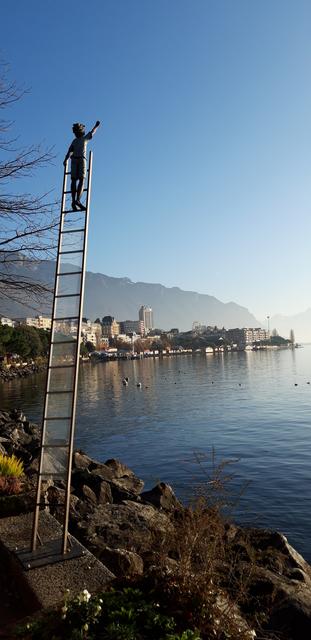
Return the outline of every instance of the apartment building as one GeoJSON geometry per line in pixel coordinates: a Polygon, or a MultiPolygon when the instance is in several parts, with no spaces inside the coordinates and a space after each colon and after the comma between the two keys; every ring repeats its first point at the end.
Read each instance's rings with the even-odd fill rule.
{"type": "Polygon", "coordinates": [[[120,329],[121,333],[126,334],[135,333],[140,335],[143,336],[145,332],[145,328],[144,321],[142,320],[126,320],[120,322],[120,329]]]}
{"type": "Polygon", "coordinates": [[[105,316],[102,320],[102,335],[105,337],[113,338],[117,337],[120,333],[120,324],[116,321],[114,317],[110,316],[105,316]]]}
{"type": "Polygon", "coordinates": [[[20,324],[24,324],[24,325],[33,327],[39,329],[51,330],[51,318],[38,315],[38,316],[34,317],[30,317],[22,318],[16,320],[16,323],[20,324]]]}
{"type": "Polygon", "coordinates": [[[143,322],[144,323],[145,331],[147,332],[150,330],[154,328],[153,311],[151,307],[149,306],[142,305],[139,310],[139,320],[143,322]]]}
{"type": "Polygon", "coordinates": [[[269,339],[269,333],[265,329],[259,328],[236,328],[234,329],[229,329],[226,333],[227,338],[233,343],[244,345],[251,344],[255,342],[264,341],[269,339]]]}
{"type": "Polygon", "coordinates": [[[13,328],[15,325],[15,321],[9,318],[5,317],[0,317],[0,325],[5,325],[13,328]]]}

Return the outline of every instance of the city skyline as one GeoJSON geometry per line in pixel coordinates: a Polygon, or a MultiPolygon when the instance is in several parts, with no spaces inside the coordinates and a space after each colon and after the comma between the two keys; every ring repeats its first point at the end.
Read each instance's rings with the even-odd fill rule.
{"type": "Polygon", "coordinates": [[[272,4],[221,1],[216,4],[198,0],[194,5],[182,0],[127,3],[123,0],[116,5],[105,1],[93,7],[92,23],[81,43],[79,75],[84,80],[72,89],[70,81],[76,44],[68,37],[68,25],[79,30],[85,5],[69,0],[63,8],[30,0],[26,5],[3,6],[3,23],[14,25],[14,42],[9,29],[2,34],[1,57],[10,63],[10,78],[29,91],[2,116],[14,121],[13,136],[18,135],[21,146],[41,142],[55,149],[54,164],[44,168],[29,180],[20,180],[19,187],[28,192],[52,191],[55,197],[60,196],[63,157],[70,141],[72,123],[80,119],[90,128],[98,117],[103,124],[94,141],[94,175],[88,261],[88,269],[117,277],[129,277],[132,281],[161,282],[166,286],[213,295],[225,302],[232,301],[249,309],[260,319],[280,313],[291,316],[310,307],[309,294],[310,265],[308,239],[311,226],[309,177],[311,126],[310,122],[311,90],[307,75],[311,60],[309,32],[311,5],[305,0],[293,2],[277,0],[272,4]]]}

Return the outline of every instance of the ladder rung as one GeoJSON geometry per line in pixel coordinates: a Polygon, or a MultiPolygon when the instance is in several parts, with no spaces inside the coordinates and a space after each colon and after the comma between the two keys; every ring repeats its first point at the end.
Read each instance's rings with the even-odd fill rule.
{"type": "Polygon", "coordinates": [[[58,278],[60,276],[75,275],[79,275],[77,274],[81,275],[82,273],[82,271],[77,271],[73,272],[67,272],[61,273],[61,272],[56,274],[58,278]]]}
{"type": "Polygon", "coordinates": [[[69,316],[65,317],[60,317],[54,318],[56,317],[52,318],[53,323],[54,322],[56,321],[71,320],[79,320],[79,318],[78,316],[74,316],[68,317],[69,316]]]}
{"type": "Polygon", "coordinates": [[[75,213],[85,214],[86,212],[86,210],[77,210],[79,209],[75,210],[71,209],[72,210],[64,210],[61,212],[62,214],[75,213]]]}
{"type": "Polygon", "coordinates": [[[71,368],[75,367],[75,364],[63,364],[61,365],[52,365],[48,366],[48,370],[51,369],[67,368],[71,368]]]}
{"type": "Polygon", "coordinates": [[[76,297],[80,296],[80,293],[76,293],[72,294],[65,294],[55,295],[55,299],[61,298],[76,297]]]}
{"type": "Polygon", "coordinates": [[[63,449],[68,447],[68,444],[47,444],[43,443],[42,446],[42,448],[61,448],[63,449]]]}
{"type": "Polygon", "coordinates": [[[44,472],[37,474],[40,476],[53,476],[64,477],[66,475],[66,471],[64,468],[64,472],[44,472]]]}
{"type": "Polygon", "coordinates": [[[50,501],[52,502],[48,501],[47,503],[38,502],[40,503],[35,503],[35,506],[45,508],[52,508],[56,507],[65,509],[65,503],[58,502],[53,500],[50,501]]]}
{"type": "MultiPolygon", "coordinates": [[[[71,194],[71,190],[67,191],[62,192],[65,194],[71,194]]],[[[84,187],[83,192],[87,192],[87,188],[85,188],[84,187]]]]}
{"type": "Polygon", "coordinates": [[[71,393],[72,395],[73,391],[72,389],[70,390],[63,390],[49,391],[45,392],[50,395],[59,394],[71,393]]]}
{"type": "Polygon", "coordinates": [[[45,417],[44,419],[45,421],[56,420],[71,420],[71,416],[67,417],[45,417]]]}
{"type": "Polygon", "coordinates": [[[61,251],[60,250],[59,255],[69,254],[78,253],[83,253],[83,250],[71,250],[67,251],[61,251]]]}
{"type": "Polygon", "coordinates": [[[52,340],[51,345],[64,344],[76,344],[77,342],[77,340],[62,340],[58,341],[53,341],[52,340]]]}
{"type": "Polygon", "coordinates": [[[85,227],[82,228],[74,229],[61,231],[61,234],[75,233],[85,231],[85,227]]]}

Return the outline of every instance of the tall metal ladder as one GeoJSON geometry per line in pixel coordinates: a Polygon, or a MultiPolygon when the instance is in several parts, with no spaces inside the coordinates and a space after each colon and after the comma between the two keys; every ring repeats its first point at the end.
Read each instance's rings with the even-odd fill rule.
{"type": "Polygon", "coordinates": [[[36,498],[32,529],[31,552],[36,552],[37,542],[41,543],[39,532],[39,522],[40,510],[47,505],[42,500],[43,483],[52,478],[63,481],[65,488],[65,496],[61,550],[62,555],[68,553],[68,528],[73,447],[74,436],[81,333],[87,242],[92,173],[92,153],[90,151],[87,172],[87,183],[84,192],[86,196],[86,211],[74,211],[66,205],[70,192],[67,188],[68,160],[64,172],[54,292],[50,344],[43,418],[36,498]]]}

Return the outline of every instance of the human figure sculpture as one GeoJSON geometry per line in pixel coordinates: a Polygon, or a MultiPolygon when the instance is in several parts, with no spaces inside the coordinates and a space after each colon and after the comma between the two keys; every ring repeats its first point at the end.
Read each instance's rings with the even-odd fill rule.
{"type": "Polygon", "coordinates": [[[84,186],[84,181],[86,174],[86,150],[88,141],[91,140],[96,131],[100,125],[100,121],[97,121],[93,128],[85,135],[85,125],[80,123],[75,123],[72,128],[75,137],[68,150],[63,163],[65,167],[69,157],[71,160],[71,185],[72,207],[73,212],[74,211],[87,209],[81,202],[81,198],[84,186]]]}

